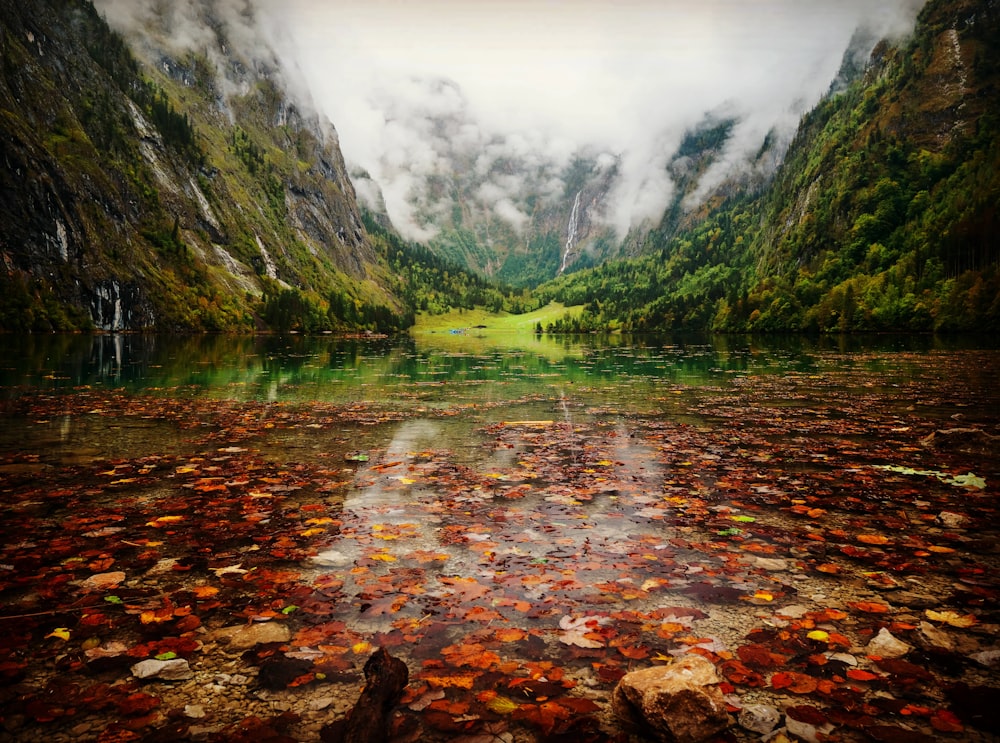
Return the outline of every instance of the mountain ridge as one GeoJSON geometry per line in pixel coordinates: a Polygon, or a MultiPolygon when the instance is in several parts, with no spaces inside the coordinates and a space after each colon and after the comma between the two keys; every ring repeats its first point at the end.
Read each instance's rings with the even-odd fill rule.
{"type": "MultiPolygon", "coordinates": [[[[120,36],[111,31],[90,2],[1,1],[0,12],[4,18],[0,102],[6,132],[2,219],[13,227],[0,241],[5,292],[0,310],[5,330],[103,329],[108,330],[251,330],[268,326],[267,305],[286,291],[302,293],[320,307],[331,294],[401,313],[402,305],[389,288],[388,268],[367,236],[332,126],[288,99],[273,81],[273,71],[245,69],[243,86],[232,92],[205,55],[193,50],[178,56],[153,48],[155,64],[140,63],[120,36]]],[[[234,69],[240,60],[223,56],[234,69]]]]}

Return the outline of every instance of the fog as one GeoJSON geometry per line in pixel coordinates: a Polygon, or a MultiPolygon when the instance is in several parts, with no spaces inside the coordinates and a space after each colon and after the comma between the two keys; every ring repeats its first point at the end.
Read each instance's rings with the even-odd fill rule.
{"type": "MultiPolygon", "coordinates": [[[[334,122],[347,163],[368,173],[381,190],[393,223],[410,238],[425,239],[434,234],[434,217],[448,209],[447,200],[430,198],[429,180],[461,171],[481,177],[475,198],[516,229],[527,223],[522,199],[527,188],[549,198],[563,194],[562,171],[581,150],[617,173],[604,217],[622,236],[630,227],[659,218],[675,190],[666,168],[685,132],[712,115],[738,121],[720,159],[703,180],[695,199],[733,172],[748,168],[768,133],[786,143],[801,116],[828,91],[855,29],[867,28],[879,36],[899,37],[909,32],[923,0],[627,0],[618,3],[605,0],[419,0],[403,3],[386,0],[218,0],[147,0],[98,0],[97,7],[119,28],[135,27],[157,14],[162,27],[180,42],[210,46],[214,42],[195,10],[212,5],[231,27],[230,44],[266,42],[288,74],[288,84],[334,122]],[[515,163],[517,167],[495,168],[497,162],[515,163]]],[[[371,184],[359,184],[359,196],[373,198],[371,184]]]]}

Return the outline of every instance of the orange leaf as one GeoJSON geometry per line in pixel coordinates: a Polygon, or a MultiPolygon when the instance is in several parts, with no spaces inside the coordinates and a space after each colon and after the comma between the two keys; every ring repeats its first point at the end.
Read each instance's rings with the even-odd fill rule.
{"type": "Polygon", "coordinates": [[[425,681],[433,688],[455,688],[472,689],[474,683],[479,674],[471,674],[433,675],[421,675],[421,679],[425,681]]]}
{"type": "Polygon", "coordinates": [[[496,639],[501,642],[513,642],[521,640],[527,637],[527,633],[519,628],[509,627],[511,628],[503,628],[496,630],[495,635],[496,639]]]}
{"type": "Polygon", "coordinates": [[[849,602],[848,605],[857,610],[862,612],[874,614],[882,614],[887,613],[891,610],[888,605],[877,602],[863,601],[858,602],[849,602]]]}
{"type": "Polygon", "coordinates": [[[861,534],[856,537],[857,541],[867,544],[874,545],[884,545],[889,543],[891,541],[886,537],[881,535],[869,534],[861,534]]]}
{"type": "Polygon", "coordinates": [[[846,670],[847,677],[853,680],[863,682],[872,681],[880,678],[878,675],[863,669],[857,669],[854,668],[846,670]]]}

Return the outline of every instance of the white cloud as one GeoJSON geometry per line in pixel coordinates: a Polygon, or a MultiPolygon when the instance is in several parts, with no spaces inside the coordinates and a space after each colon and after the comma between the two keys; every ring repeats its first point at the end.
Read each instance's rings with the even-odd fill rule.
{"type": "MultiPolygon", "coordinates": [[[[234,44],[252,30],[247,1],[268,30],[264,34],[291,70],[297,69],[316,106],[335,123],[347,161],[364,168],[383,189],[391,218],[410,237],[424,240],[431,231],[412,204],[433,211],[425,193],[428,180],[459,163],[484,176],[503,158],[514,159],[553,194],[562,193],[556,175],[582,147],[618,164],[609,218],[621,231],[645,219],[658,219],[674,190],[664,168],[686,130],[698,124],[707,112],[724,108],[740,118],[724,157],[705,184],[723,179],[727,168],[743,166],[772,127],[789,131],[829,87],[854,29],[865,23],[884,35],[907,32],[923,0],[551,0],[336,0],[215,0],[234,44]]],[[[97,0],[98,7],[122,26],[149,20],[155,7],[178,39],[206,44],[195,7],[211,0],[97,0]]],[[[490,203],[503,205],[506,221],[519,222],[518,194],[508,190],[490,203]]],[[[502,182],[491,176],[494,188],[523,188],[523,181],[502,182]]]]}

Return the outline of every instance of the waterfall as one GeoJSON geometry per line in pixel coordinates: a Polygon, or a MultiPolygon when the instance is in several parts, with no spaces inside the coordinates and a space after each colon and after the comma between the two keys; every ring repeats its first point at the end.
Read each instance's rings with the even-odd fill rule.
{"type": "Polygon", "coordinates": [[[576,234],[578,226],[580,205],[582,190],[577,192],[571,212],[567,229],[567,238],[563,253],[562,262],[557,275],[561,275],[566,269],[571,252],[575,244],[576,234]]]}

